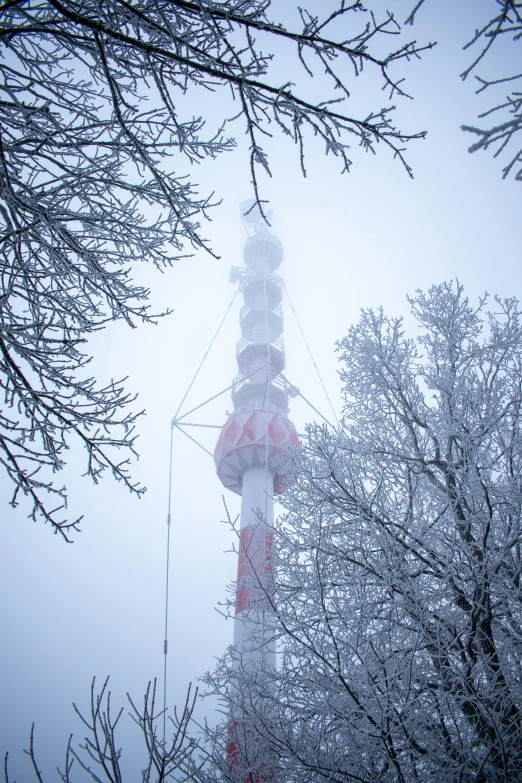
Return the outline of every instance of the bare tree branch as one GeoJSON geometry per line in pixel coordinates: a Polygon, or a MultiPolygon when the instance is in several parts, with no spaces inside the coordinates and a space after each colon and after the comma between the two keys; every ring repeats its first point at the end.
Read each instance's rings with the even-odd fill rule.
{"type": "MultiPolygon", "coordinates": [[[[480,151],[493,151],[494,158],[500,156],[513,141],[515,145],[515,151],[510,150],[508,162],[501,168],[504,180],[513,172],[515,180],[522,181],[522,165],[519,169],[517,164],[522,164],[522,148],[519,144],[518,135],[522,129],[522,92],[518,89],[499,99],[495,97],[490,108],[478,115],[480,120],[493,114],[500,115],[500,120],[489,126],[479,126],[468,123],[461,126],[462,131],[474,134],[478,139],[468,148],[470,153],[480,151]]],[[[479,66],[486,67],[494,47],[499,49],[510,37],[515,45],[522,41],[522,2],[518,0],[491,0],[491,17],[475,30],[469,41],[463,46],[464,50],[479,49],[474,58],[460,76],[464,82],[479,66]]],[[[519,87],[522,82],[522,73],[516,72],[497,79],[489,79],[475,73],[475,78],[479,85],[476,92],[478,94],[488,90],[495,94],[495,88],[508,82],[517,82],[519,87]]],[[[413,24],[417,13],[426,0],[420,0],[414,8],[405,24],[413,24]]]]}
{"type": "Polygon", "coordinates": [[[133,265],[145,261],[163,270],[192,250],[209,249],[200,225],[214,201],[199,195],[186,174],[188,167],[234,149],[236,140],[225,132],[234,117],[244,122],[250,142],[250,174],[257,202],[262,209],[259,172],[272,173],[261,141],[277,130],[297,145],[303,172],[306,135],[314,137],[349,170],[349,142],[374,153],[379,143],[397,157],[411,176],[403,147],[424,133],[404,133],[391,123],[391,105],[360,118],[341,110],[340,100],[350,100],[347,72],[362,77],[363,66],[379,75],[391,99],[407,95],[392,68],[431,48],[401,41],[385,55],[377,54],[377,39],[400,34],[396,20],[388,13],[378,22],[359,1],[340,5],[323,18],[301,11],[302,29],[291,30],[267,18],[268,3],[257,0],[203,0],[110,0],[104,3],[49,0],[38,2],[0,2],[0,382],[5,406],[0,415],[0,461],[13,485],[13,507],[26,495],[31,503],[31,519],[43,519],[68,542],[81,521],[66,518],[67,489],[55,487],[50,477],[64,466],[65,451],[76,443],[86,451],[86,472],[96,483],[106,470],[138,496],[145,490],[131,478],[129,457],[135,456],[136,413],[129,413],[135,398],[125,392],[122,381],[101,384],[86,374],[90,356],[86,347],[90,335],[116,319],[130,324],[156,321],[147,304],[149,291],[132,280],[133,265]],[[224,87],[239,104],[225,100],[215,128],[208,130],[203,117],[183,116],[183,100],[189,90],[217,91],[224,87]],[[270,45],[293,47],[296,63],[304,66],[305,82],[297,91],[288,82],[274,83],[268,73],[275,55],[262,53],[253,36],[270,45]],[[332,88],[319,104],[307,92],[314,60],[332,88]]]}

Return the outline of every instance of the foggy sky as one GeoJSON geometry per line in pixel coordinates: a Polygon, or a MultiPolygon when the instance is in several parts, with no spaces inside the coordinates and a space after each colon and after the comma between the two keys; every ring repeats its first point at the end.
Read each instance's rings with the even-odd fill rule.
{"type": "MultiPolygon", "coordinates": [[[[141,457],[133,472],[149,489],[140,502],[107,477],[97,488],[80,476],[85,468],[81,452],[71,451],[70,465],[55,481],[70,488],[70,515],[85,513],[81,534],[68,546],[43,525],[29,523],[24,502],[14,511],[7,506],[11,486],[0,476],[3,547],[0,572],[3,642],[0,648],[0,751],[10,750],[13,779],[30,780],[23,754],[32,721],[36,721],[36,743],[42,768],[50,773],[61,760],[69,733],[83,736],[70,704],[87,705],[91,678],[110,676],[115,698],[123,703],[128,690],[139,700],[148,680],[162,674],[163,654],[164,570],[170,421],[234,292],[227,278],[230,265],[241,265],[245,232],[238,217],[238,202],[251,196],[244,129],[237,125],[238,150],[188,172],[204,194],[213,190],[224,203],[214,210],[205,231],[220,260],[199,251],[162,275],[153,269],[136,269],[136,277],[152,286],[152,310],[175,310],[155,327],[114,325],[91,340],[96,356],[91,367],[102,381],[129,376],[126,386],[140,394],[134,408],[148,411],[139,423],[141,457]]],[[[309,142],[306,180],[300,176],[297,152],[279,138],[267,144],[274,177],[262,179],[263,192],[275,213],[273,231],[284,244],[285,258],[280,270],[336,408],[342,410],[334,344],[357,319],[360,307],[383,307],[392,315],[408,314],[406,295],[456,276],[473,300],[487,291],[504,297],[522,294],[520,263],[520,183],[501,180],[501,163],[483,154],[470,155],[465,151],[473,139],[459,130],[461,123],[473,123],[488,98],[474,96],[472,79],[462,85],[458,77],[471,56],[459,49],[479,23],[476,9],[488,9],[490,3],[461,0],[457,14],[451,0],[432,0],[409,35],[419,41],[438,40],[438,46],[421,60],[402,65],[414,101],[398,101],[397,124],[411,131],[428,130],[428,139],[411,144],[406,154],[416,176],[413,182],[384,149],[375,157],[354,147],[352,173],[339,177],[340,162],[309,142]]],[[[187,684],[201,675],[232,640],[232,624],[215,611],[234,575],[233,537],[224,520],[223,491],[210,458],[177,433],[174,444],[174,466],[169,676],[169,704],[181,701],[187,684]]],[[[184,408],[189,409],[229,384],[236,373],[235,344],[239,336],[239,297],[184,408]]],[[[284,299],[287,376],[328,417],[330,412],[288,304],[284,299]]],[[[127,719],[120,732],[132,779],[139,780],[134,744],[138,733],[127,719]]],[[[221,424],[232,404],[227,394],[191,420],[221,424]]],[[[292,400],[291,417],[298,429],[317,417],[301,400],[292,400]]],[[[354,101],[378,108],[388,104],[377,83],[354,101]]],[[[225,498],[232,517],[239,511],[239,498],[229,492],[225,498]]],[[[276,0],[273,7],[285,17],[294,3],[276,0]]],[[[411,2],[390,3],[404,20],[411,2]]],[[[212,449],[218,431],[211,431],[204,443],[212,449]]],[[[199,715],[213,709],[203,702],[199,715]]],[[[213,101],[205,105],[212,121],[213,101]]],[[[499,61],[499,72],[510,66],[499,61]]]]}

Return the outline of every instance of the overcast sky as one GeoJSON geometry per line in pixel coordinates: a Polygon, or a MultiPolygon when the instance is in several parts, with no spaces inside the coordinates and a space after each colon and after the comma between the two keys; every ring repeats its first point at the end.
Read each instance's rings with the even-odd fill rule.
{"type": "MultiPolygon", "coordinates": [[[[83,533],[67,546],[46,527],[28,522],[24,503],[14,512],[7,505],[10,488],[0,476],[3,545],[0,572],[3,643],[0,647],[0,750],[9,749],[17,782],[29,780],[22,752],[34,719],[37,749],[44,771],[60,764],[69,732],[83,736],[70,704],[87,705],[91,678],[110,676],[115,697],[122,701],[127,690],[139,700],[149,679],[161,676],[163,655],[164,570],[170,421],[234,292],[227,279],[230,265],[241,265],[245,232],[239,218],[238,203],[251,195],[242,127],[237,126],[238,151],[189,173],[204,193],[214,190],[223,201],[205,230],[220,260],[201,252],[178,263],[163,276],[153,270],[138,270],[139,279],[152,285],[154,309],[172,308],[175,312],[157,325],[134,329],[117,324],[91,341],[97,357],[92,365],[101,380],[130,376],[126,386],[139,394],[136,406],[148,412],[139,422],[141,458],[133,472],[149,489],[140,502],[107,478],[97,487],[79,476],[84,470],[82,455],[73,453],[62,480],[70,488],[71,515],[84,513],[83,533]]],[[[285,259],[280,270],[335,406],[341,410],[335,343],[357,319],[360,308],[383,306],[391,315],[407,314],[406,295],[457,276],[473,300],[486,291],[503,296],[521,296],[520,230],[522,184],[501,180],[501,163],[484,154],[468,155],[471,138],[458,129],[463,122],[472,123],[485,102],[474,95],[472,81],[462,84],[458,77],[471,56],[460,49],[493,4],[487,0],[461,0],[457,14],[452,0],[431,0],[410,35],[419,41],[436,40],[439,45],[420,60],[402,66],[413,101],[398,102],[397,122],[408,131],[428,130],[428,139],[411,144],[406,156],[416,172],[413,182],[383,149],[376,157],[354,148],[352,173],[339,177],[340,163],[309,144],[306,181],[300,175],[296,151],[279,139],[269,146],[274,177],[263,181],[263,192],[275,213],[273,231],[284,243],[285,259]]],[[[224,525],[223,492],[210,457],[176,432],[174,454],[169,681],[169,704],[180,701],[188,683],[203,673],[232,640],[232,624],[215,611],[235,573],[231,531],[224,525]]],[[[236,373],[235,344],[239,336],[239,297],[184,408],[193,407],[229,384],[236,373]]],[[[287,377],[328,417],[331,413],[288,306],[284,301],[287,377]]],[[[226,394],[191,420],[222,424],[232,403],[226,394]]],[[[387,103],[376,82],[368,81],[358,104],[380,108],[387,103]]],[[[292,418],[299,430],[317,416],[299,400],[292,401],[292,418]]],[[[127,721],[121,731],[129,767],[134,759],[134,730],[127,721]]],[[[492,63],[488,73],[520,69],[509,51],[492,63]]],[[[274,0],[274,14],[290,18],[291,2],[274,0]]],[[[411,3],[402,0],[378,5],[396,8],[404,20],[411,3]]],[[[233,517],[238,512],[239,498],[227,492],[226,501],[233,517]]],[[[204,441],[212,450],[217,430],[204,441]]],[[[190,110],[201,111],[196,95],[190,110]]]]}

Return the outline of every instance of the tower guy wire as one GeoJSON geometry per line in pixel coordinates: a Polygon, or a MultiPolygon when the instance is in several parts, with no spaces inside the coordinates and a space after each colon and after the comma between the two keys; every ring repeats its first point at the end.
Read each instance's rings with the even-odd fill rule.
{"type": "Polygon", "coordinates": [[[174,424],[172,423],[170,429],[169,470],[168,493],[167,526],[166,555],[165,592],[164,638],[164,658],[163,681],[163,711],[162,716],[163,738],[163,747],[166,748],[166,722],[167,700],[167,667],[168,645],[168,620],[169,598],[170,547],[171,514],[172,506],[172,478],[173,456],[173,442],[174,424]]]}
{"type": "Polygon", "coordinates": [[[306,347],[313,365],[318,377],[333,414],[338,426],[340,426],[340,422],[319,370],[317,363],[316,363],[307,339],[290,297],[284,280],[282,284],[292,311],[306,347]]]}
{"type": "MultiPolygon", "coordinates": [[[[183,397],[171,422],[170,431],[169,466],[168,493],[167,524],[166,551],[165,584],[164,640],[163,645],[163,700],[162,727],[163,745],[165,750],[166,734],[167,690],[167,683],[168,669],[167,665],[168,651],[169,590],[170,564],[170,540],[172,509],[173,471],[173,443],[174,427],[181,429],[176,423],[177,417],[193,386],[204,364],[213,345],[219,334],[228,314],[232,307],[240,287],[237,287],[227,308],[193,377],[183,397]]],[[[203,446],[185,432],[184,434],[209,453],[203,446]]]]}

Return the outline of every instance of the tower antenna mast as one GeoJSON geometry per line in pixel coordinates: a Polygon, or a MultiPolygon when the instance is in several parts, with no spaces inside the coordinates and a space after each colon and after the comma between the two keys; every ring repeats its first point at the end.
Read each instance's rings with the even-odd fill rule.
{"type": "Polygon", "coordinates": [[[298,447],[297,431],[288,418],[288,398],[298,392],[281,376],[285,366],[282,311],[283,281],[276,272],[283,259],[282,243],[270,232],[258,206],[253,202],[243,202],[240,206],[243,221],[249,233],[243,252],[245,267],[231,267],[230,282],[239,283],[245,301],[240,313],[241,336],[236,352],[239,373],[233,383],[232,398],[234,409],[223,426],[214,453],[217,473],[225,487],[242,496],[235,608],[234,643],[234,660],[236,675],[231,691],[231,711],[228,730],[227,759],[229,767],[241,781],[256,783],[269,783],[276,780],[275,758],[269,747],[263,748],[252,726],[252,709],[259,715],[269,709],[267,696],[260,696],[254,705],[250,694],[248,708],[243,699],[241,684],[244,675],[258,677],[276,670],[276,659],[273,587],[274,494],[281,494],[292,481],[291,457],[298,447]]]}

